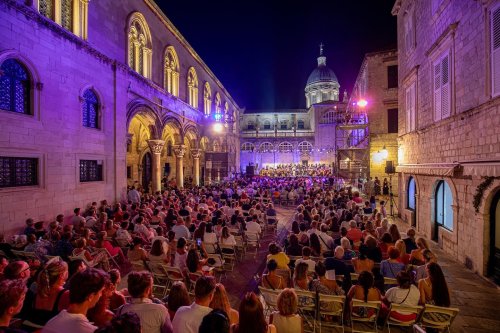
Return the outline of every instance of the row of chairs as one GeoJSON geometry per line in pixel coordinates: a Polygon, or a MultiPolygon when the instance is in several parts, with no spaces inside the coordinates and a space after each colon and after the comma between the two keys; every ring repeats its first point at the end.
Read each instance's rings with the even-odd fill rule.
{"type": "MultiPolygon", "coordinates": [[[[346,308],[346,297],[321,294],[314,292],[295,290],[298,297],[299,302],[298,312],[303,318],[307,327],[307,331],[315,332],[318,327],[321,333],[323,328],[339,328],[344,333],[344,312],[346,308]]],[[[432,305],[418,306],[407,306],[396,304],[390,304],[389,314],[393,311],[408,314],[414,314],[414,319],[407,321],[403,321],[393,318],[389,315],[385,321],[389,332],[391,331],[391,327],[401,327],[408,328],[417,324],[422,327],[426,327],[450,332],[450,328],[459,311],[457,308],[452,308],[440,307],[432,305]]],[[[378,332],[379,327],[377,323],[382,304],[380,301],[373,301],[365,302],[357,300],[353,300],[350,309],[350,320],[351,332],[360,332],[364,333],[373,332],[378,332]],[[356,310],[361,308],[369,315],[365,316],[360,316],[356,310]]],[[[265,314],[268,315],[277,310],[277,300],[280,290],[275,290],[259,287],[262,296],[265,302],[265,314]]]]}

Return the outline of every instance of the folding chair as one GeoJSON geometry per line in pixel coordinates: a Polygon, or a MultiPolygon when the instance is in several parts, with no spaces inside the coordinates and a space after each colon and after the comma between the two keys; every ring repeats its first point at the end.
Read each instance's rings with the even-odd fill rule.
{"type": "Polygon", "coordinates": [[[196,281],[203,275],[200,273],[196,273],[198,272],[192,273],[191,272],[188,274],[189,282],[189,293],[193,298],[194,296],[195,287],[196,281]]]}
{"type": "Polygon", "coordinates": [[[271,230],[275,235],[277,232],[278,220],[277,216],[266,216],[266,230],[271,230]]]}
{"type": "Polygon", "coordinates": [[[384,288],[386,292],[388,289],[398,285],[397,279],[393,278],[390,278],[384,277],[384,288]]]}
{"type": "Polygon", "coordinates": [[[424,327],[434,328],[440,330],[445,330],[445,329],[449,332],[454,319],[455,319],[459,312],[459,308],[452,308],[442,307],[431,305],[426,305],[423,311],[419,322],[420,326],[424,327]]]}
{"type": "Polygon", "coordinates": [[[351,332],[367,333],[378,332],[377,321],[381,306],[381,301],[372,301],[364,302],[357,300],[353,300],[351,310],[351,332]],[[357,323],[364,326],[368,326],[367,330],[355,329],[355,323],[357,323]],[[366,313],[366,316],[360,316],[358,312],[354,310],[359,308],[363,308],[366,313]]]}
{"type": "Polygon", "coordinates": [[[246,253],[246,244],[244,239],[243,236],[239,235],[234,235],[234,236],[236,243],[235,249],[236,249],[239,254],[240,258],[240,260],[242,260],[246,253]]]}
{"type": "Polygon", "coordinates": [[[221,246],[221,250],[222,258],[224,259],[225,263],[224,268],[225,266],[226,270],[233,272],[234,266],[237,260],[236,255],[236,250],[235,246],[231,245],[226,245],[222,244],[221,246]]]}
{"type": "Polygon", "coordinates": [[[322,327],[333,328],[341,328],[344,333],[343,317],[343,313],[345,302],[346,296],[338,296],[322,294],[318,294],[318,300],[319,304],[318,307],[319,311],[318,318],[320,333],[322,332],[322,327]],[[337,317],[338,322],[337,324],[332,320],[323,320],[329,317],[337,317]]]}
{"type": "Polygon", "coordinates": [[[209,254],[214,254],[219,253],[219,247],[217,243],[210,243],[204,242],[203,245],[208,255],[209,254]]]}
{"type": "Polygon", "coordinates": [[[281,291],[282,290],[274,290],[266,288],[259,286],[259,290],[265,302],[265,306],[264,313],[266,317],[270,315],[273,311],[277,311],[277,300],[278,296],[281,291]]]}
{"type": "Polygon", "coordinates": [[[248,247],[254,247],[255,249],[254,258],[256,258],[258,253],[258,250],[260,246],[260,241],[258,233],[247,232],[245,233],[246,237],[246,249],[248,249],[248,247]]]}
{"type": "Polygon", "coordinates": [[[315,332],[316,327],[317,309],[317,300],[316,293],[312,292],[299,290],[295,290],[298,297],[298,313],[303,317],[305,321],[304,326],[304,331],[306,331],[305,323],[308,325],[311,332],[315,332]]]}
{"type": "Polygon", "coordinates": [[[408,328],[413,326],[420,318],[423,308],[422,306],[408,306],[392,303],[389,310],[389,314],[387,317],[386,322],[389,333],[390,333],[391,329],[391,325],[394,326],[404,327],[408,328]],[[415,318],[408,321],[404,321],[398,320],[392,317],[391,314],[393,311],[401,313],[410,314],[414,314],[415,318]]]}
{"type": "Polygon", "coordinates": [[[352,284],[353,284],[357,283],[359,276],[359,274],[355,273],[350,273],[351,279],[352,284]]]}
{"type": "Polygon", "coordinates": [[[185,282],[184,277],[182,271],[177,267],[162,265],[163,268],[168,279],[166,287],[166,292],[168,292],[173,284],[173,283],[178,281],[185,282]]]}
{"type": "Polygon", "coordinates": [[[99,264],[93,260],[92,261],[88,261],[85,257],[84,252],[82,252],[78,255],[74,255],[68,256],[68,259],[71,261],[78,260],[78,259],[83,261],[87,266],[92,268],[97,266],[99,264]]]}
{"type": "Polygon", "coordinates": [[[216,274],[219,274],[219,282],[221,281],[222,277],[222,275],[225,275],[225,268],[224,270],[225,261],[220,254],[208,254],[208,260],[213,259],[214,263],[212,264],[208,263],[209,266],[213,268],[216,274]]]}
{"type": "Polygon", "coordinates": [[[169,278],[168,277],[165,267],[167,267],[166,265],[159,263],[149,261],[148,265],[153,277],[153,294],[155,294],[155,290],[161,290],[163,291],[159,294],[161,298],[165,297],[167,293],[167,287],[169,278]]]}

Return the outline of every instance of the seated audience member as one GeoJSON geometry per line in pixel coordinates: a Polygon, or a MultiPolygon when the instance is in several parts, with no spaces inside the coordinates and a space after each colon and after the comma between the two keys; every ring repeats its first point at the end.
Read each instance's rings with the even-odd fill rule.
{"type": "Polygon", "coordinates": [[[283,289],[285,287],[285,283],[283,277],[282,277],[276,273],[277,267],[278,267],[276,261],[272,259],[268,261],[266,266],[267,268],[268,273],[262,276],[261,285],[266,288],[270,289],[275,290],[283,289]]]}
{"type": "Polygon", "coordinates": [[[406,246],[403,240],[399,239],[400,240],[397,240],[395,244],[395,248],[399,250],[400,254],[398,261],[404,264],[405,266],[409,264],[410,259],[410,255],[406,253],[406,246]]]}
{"type": "Polygon", "coordinates": [[[427,277],[427,273],[426,266],[430,263],[432,262],[437,263],[437,258],[434,253],[430,250],[427,250],[427,249],[422,252],[423,254],[425,264],[416,267],[415,272],[415,281],[418,281],[427,277]]]}
{"type": "Polygon", "coordinates": [[[356,252],[352,250],[352,248],[351,243],[349,239],[345,237],[342,237],[341,242],[341,246],[344,250],[344,255],[343,260],[352,260],[355,256],[356,258],[356,252]]]}
{"type": "Polygon", "coordinates": [[[197,279],[195,286],[195,302],[188,306],[182,306],[177,311],[173,321],[173,333],[198,333],[199,328],[204,316],[211,312],[212,310],[209,306],[213,298],[216,285],[214,276],[202,276],[197,279]]]}
{"type": "Polygon", "coordinates": [[[71,232],[64,232],[62,235],[60,240],[56,242],[54,249],[54,254],[66,260],[72,253],[74,249],[74,248],[71,242],[72,236],[71,232]]]}
{"type": "Polygon", "coordinates": [[[0,282],[0,332],[5,333],[25,333],[26,331],[13,328],[9,328],[10,323],[12,318],[18,314],[21,311],[27,290],[26,284],[21,280],[4,280],[0,282]]]}
{"type": "Polygon", "coordinates": [[[85,238],[81,237],[76,242],[76,246],[73,251],[73,256],[77,257],[84,256],[85,260],[94,264],[102,267],[105,271],[109,271],[109,263],[107,254],[103,252],[98,252],[91,254],[86,248],[87,244],[85,238]]]}
{"type": "Polygon", "coordinates": [[[250,220],[247,224],[246,222],[246,228],[247,232],[261,234],[262,232],[262,230],[260,225],[258,222],[258,218],[256,214],[254,216],[253,214],[251,221],[250,220]]]}
{"type": "Polygon", "coordinates": [[[200,258],[200,256],[199,251],[195,248],[191,248],[188,252],[186,259],[186,265],[190,274],[191,273],[205,274],[205,272],[203,269],[204,266],[207,265],[207,261],[206,257],[205,259],[200,258]]]}
{"type": "Polygon", "coordinates": [[[230,324],[229,319],[225,311],[215,309],[205,316],[200,324],[199,333],[230,333],[230,324]]]}
{"type": "Polygon", "coordinates": [[[20,260],[16,261],[12,261],[5,267],[3,271],[3,275],[1,279],[14,280],[20,279],[27,283],[31,276],[30,266],[27,262],[20,260]]]}
{"type": "Polygon", "coordinates": [[[115,316],[107,326],[103,328],[98,329],[95,333],[143,333],[141,326],[140,319],[138,315],[134,313],[130,312],[131,313],[124,313],[119,316],[115,316]]]}
{"type": "Polygon", "coordinates": [[[111,285],[111,290],[109,300],[109,306],[108,308],[114,312],[117,308],[126,303],[126,301],[125,297],[122,292],[117,290],[117,289],[121,282],[121,275],[119,270],[117,269],[113,269],[108,272],[111,285]]]}
{"type": "Polygon", "coordinates": [[[310,277],[308,275],[308,267],[307,263],[303,262],[296,265],[294,271],[293,281],[293,285],[295,289],[308,291],[309,289],[309,284],[311,281],[310,277]]]}
{"type": "Polygon", "coordinates": [[[423,256],[423,252],[425,249],[429,250],[429,246],[425,238],[420,237],[416,239],[417,249],[411,251],[410,259],[410,263],[414,265],[421,265],[425,263],[424,257],[423,256]]]}
{"type": "Polygon", "coordinates": [[[182,237],[177,240],[176,249],[173,265],[175,267],[179,268],[182,273],[183,271],[183,274],[187,274],[188,269],[186,264],[187,258],[188,253],[186,249],[186,240],[182,237]]]}
{"type": "Polygon", "coordinates": [[[322,252],[321,251],[321,245],[320,240],[317,234],[316,233],[312,233],[309,237],[310,243],[311,253],[313,257],[317,257],[321,256],[322,252]]]}
{"type": "MultiPolygon", "coordinates": [[[[333,295],[344,295],[344,291],[340,288],[335,280],[331,280],[326,278],[326,269],[324,264],[321,261],[316,264],[315,268],[315,272],[318,277],[311,282],[311,290],[322,294],[333,295]]],[[[278,327],[278,332],[280,331],[278,327]]]]}
{"type": "Polygon", "coordinates": [[[415,236],[416,232],[414,228],[411,228],[406,232],[407,236],[408,237],[402,240],[405,242],[407,254],[411,254],[412,251],[417,249],[418,247],[416,243],[415,236]]]}
{"type": "Polygon", "coordinates": [[[344,254],[344,250],[341,246],[337,246],[334,253],[334,257],[329,257],[324,260],[324,263],[327,271],[334,270],[336,276],[343,276],[342,288],[347,292],[351,286],[351,282],[350,273],[354,271],[352,266],[347,266],[343,260],[342,261],[344,254]]]}
{"type": "Polygon", "coordinates": [[[239,316],[238,311],[232,308],[229,302],[228,296],[224,286],[220,283],[217,283],[215,289],[214,296],[209,306],[211,309],[223,311],[228,315],[229,319],[231,325],[239,323],[239,316]]]}
{"type": "Polygon", "coordinates": [[[153,280],[151,273],[146,271],[142,271],[138,272],[134,271],[128,275],[128,292],[132,298],[131,302],[123,305],[117,311],[117,315],[131,312],[136,314],[139,316],[143,333],[163,333],[172,332],[172,324],[166,307],[162,304],[153,303],[151,299],[152,296],[153,280]]]}
{"type": "Polygon", "coordinates": [[[208,223],[205,227],[205,232],[203,238],[203,242],[208,243],[214,244],[217,243],[217,236],[215,232],[213,230],[213,225],[212,223],[208,223]]]}
{"type": "Polygon", "coordinates": [[[365,238],[369,235],[373,237],[378,238],[378,236],[374,228],[373,222],[372,221],[368,221],[365,225],[365,228],[362,233],[362,239],[367,239],[365,238]]]}
{"type": "Polygon", "coordinates": [[[42,333],[59,333],[63,332],[80,333],[93,333],[97,328],[87,319],[87,311],[96,305],[101,295],[105,285],[107,274],[102,271],[97,269],[90,268],[78,273],[73,277],[69,293],[69,305],[67,310],[63,310],[56,316],[49,321],[42,329],[42,333]]]}
{"type": "Polygon", "coordinates": [[[239,311],[239,316],[240,320],[239,324],[233,325],[232,330],[233,333],[276,333],[276,327],[272,324],[267,324],[266,319],[264,315],[264,311],[263,306],[258,297],[252,292],[245,295],[240,304],[239,311]]]}
{"type": "Polygon", "coordinates": [[[381,222],[381,226],[376,228],[377,238],[380,239],[381,239],[384,234],[389,232],[389,222],[387,218],[384,218],[381,222]]]}
{"type": "MultiPolygon", "coordinates": [[[[386,293],[383,299],[383,311],[385,316],[389,309],[391,303],[406,306],[418,306],[420,299],[420,293],[417,287],[411,283],[411,278],[408,272],[402,271],[397,274],[398,286],[390,288],[386,293]]],[[[391,318],[400,321],[410,321],[416,319],[416,314],[409,313],[404,311],[400,312],[393,311],[388,314],[391,318]]]]}
{"type": "Polygon", "coordinates": [[[236,241],[233,235],[229,232],[229,228],[225,225],[222,229],[222,230],[219,243],[221,247],[221,250],[223,253],[230,254],[234,253],[234,249],[230,247],[234,247],[236,245],[236,241]]]}
{"type": "Polygon", "coordinates": [[[363,271],[366,271],[371,272],[374,266],[374,261],[366,257],[366,254],[362,253],[361,252],[358,258],[353,258],[352,261],[355,273],[359,274],[363,271]]]}
{"type": "Polygon", "coordinates": [[[133,244],[131,248],[127,254],[128,258],[132,265],[132,269],[136,271],[140,271],[145,269],[145,261],[150,260],[147,251],[142,247],[143,241],[140,237],[134,237],[133,244]]]}
{"type": "Polygon", "coordinates": [[[24,235],[28,236],[32,234],[35,234],[34,221],[32,218],[28,218],[25,222],[26,223],[26,227],[23,232],[24,235]]]}
{"type": "Polygon", "coordinates": [[[179,308],[183,306],[188,306],[191,304],[190,297],[185,284],[181,281],[175,281],[170,289],[167,299],[167,306],[170,318],[173,322],[176,313],[179,308]]]}
{"type": "Polygon", "coordinates": [[[405,268],[405,265],[398,260],[400,255],[399,250],[394,247],[389,247],[388,253],[389,257],[388,259],[382,261],[380,268],[381,273],[384,277],[391,278],[396,278],[397,274],[405,268]]]}
{"type": "Polygon", "coordinates": [[[183,219],[182,218],[178,218],[175,226],[173,226],[171,230],[175,233],[175,239],[177,240],[182,237],[182,238],[189,239],[191,234],[190,233],[189,229],[186,226],[183,219]]]}
{"type": "Polygon", "coordinates": [[[347,228],[343,227],[341,228],[340,229],[340,237],[334,239],[334,246],[341,246],[341,240],[342,238],[346,238],[348,230],[347,228]]]}
{"type": "Polygon", "coordinates": [[[354,243],[356,244],[356,243],[360,242],[360,241],[362,237],[362,232],[357,226],[357,225],[356,221],[352,220],[351,220],[349,224],[350,224],[350,228],[347,233],[346,237],[354,243]]]}
{"type": "Polygon", "coordinates": [[[102,231],[97,234],[97,240],[95,243],[95,247],[99,249],[106,249],[110,256],[113,257],[118,256],[121,262],[125,262],[125,257],[123,253],[121,248],[113,246],[111,242],[110,241],[106,239],[107,235],[106,231],[102,231]]]}
{"type": "Polygon", "coordinates": [[[418,281],[418,286],[420,293],[420,300],[421,304],[429,304],[444,307],[450,307],[450,296],[449,291],[444,275],[440,266],[436,263],[430,263],[425,266],[427,271],[427,277],[423,279],[418,281]]]}
{"type": "Polygon", "coordinates": [[[388,251],[389,247],[393,247],[394,245],[394,241],[393,243],[392,237],[389,233],[385,233],[380,240],[379,245],[380,251],[381,249],[382,257],[384,259],[388,257],[388,251]]]}
{"type": "Polygon", "coordinates": [[[66,283],[64,286],[65,289],[68,290],[70,289],[71,280],[74,275],[79,272],[83,271],[87,269],[87,266],[83,260],[79,259],[75,259],[71,261],[70,261],[68,265],[68,278],[66,283]]]}
{"type": "Polygon", "coordinates": [[[288,269],[288,264],[290,263],[290,259],[289,258],[276,243],[272,242],[271,242],[268,247],[269,253],[267,256],[267,260],[274,259],[278,265],[278,269],[288,269]]]}
{"type": "Polygon", "coordinates": [[[360,251],[359,249],[360,254],[363,254],[368,258],[372,260],[376,263],[380,263],[382,259],[382,254],[381,250],[377,245],[377,240],[373,237],[368,235],[364,242],[365,243],[360,246],[360,251]]]}
{"type": "Polygon", "coordinates": [[[277,307],[278,311],[273,312],[270,316],[269,323],[275,326],[277,332],[296,333],[303,333],[303,318],[297,313],[298,309],[298,298],[294,290],[295,289],[286,288],[279,293],[277,300],[277,307]]]}
{"type": "Polygon", "coordinates": [[[151,263],[166,264],[170,262],[170,258],[171,256],[167,253],[169,252],[165,252],[165,247],[168,251],[168,246],[164,247],[164,245],[163,247],[164,241],[160,239],[157,239],[153,241],[150,253],[149,254],[149,261],[150,259],[151,263]]]}
{"type": "Polygon", "coordinates": [[[128,231],[129,223],[128,221],[124,221],[120,223],[120,228],[117,230],[115,239],[118,244],[120,247],[124,247],[129,246],[132,242],[133,241],[132,237],[128,231]]]}
{"type": "Polygon", "coordinates": [[[36,292],[28,291],[20,317],[25,320],[23,324],[26,328],[34,329],[43,327],[48,321],[54,317],[63,309],[68,305],[68,291],[64,288],[68,275],[68,264],[59,258],[54,258],[47,262],[39,274],[37,279],[36,292]]]}
{"type": "Polygon", "coordinates": [[[294,265],[297,266],[299,263],[304,262],[308,265],[308,272],[311,273],[315,271],[316,262],[314,260],[310,259],[311,252],[311,248],[307,246],[306,246],[302,248],[302,258],[296,260],[294,265]]]}
{"type": "Polygon", "coordinates": [[[296,234],[291,234],[289,237],[288,241],[288,245],[286,248],[286,254],[290,256],[301,256],[303,247],[304,246],[300,245],[299,240],[296,234]]]}
{"type": "MultiPolygon", "coordinates": [[[[364,302],[373,301],[381,301],[381,294],[379,290],[374,287],[374,278],[371,272],[364,271],[360,273],[358,279],[358,283],[352,286],[347,295],[348,306],[352,309],[352,300],[354,299],[359,300],[364,302]]],[[[354,308],[353,312],[356,316],[363,317],[370,317],[374,314],[373,310],[366,311],[366,308],[354,308]]]]}

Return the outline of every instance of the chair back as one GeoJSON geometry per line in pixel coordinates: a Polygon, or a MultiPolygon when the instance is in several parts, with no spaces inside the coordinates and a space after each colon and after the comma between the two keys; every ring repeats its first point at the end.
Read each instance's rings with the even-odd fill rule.
{"type": "Polygon", "coordinates": [[[210,243],[204,242],[204,244],[203,244],[205,249],[208,254],[213,254],[218,253],[218,248],[217,243],[210,243]]]}
{"type": "Polygon", "coordinates": [[[309,311],[315,311],[316,309],[316,293],[314,292],[299,290],[295,289],[295,291],[298,297],[298,308],[302,310],[309,311]]]}
{"type": "Polygon", "coordinates": [[[207,263],[208,265],[212,267],[219,268],[223,267],[224,263],[224,261],[221,255],[217,254],[208,254],[208,259],[212,259],[216,261],[215,262],[214,264],[207,263]]]}
{"type": "Polygon", "coordinates": [[[339,296],[322,294],[318,294],[319,306],[319,311],[320,315],[341,316],[343,312],[346,296],[339,296]]]}
{"type": "Polygon", "coordinates": [[[371,301],[365,302],[358,300],[353,299],[352,303],[351,312],[351,320],[359,322],[376,323],[381,306],[381,301],[371,301]],[[366,315],[361,316],[358,309],[364,309],[363,311],[366,315]]]}
{"type": "Polygon", "coordinates": [[[423,308],[422,306],[410,306],[392,303],[391,303],[389,315],[387,320],[388,325],[395,326],[407,326],[405,327],[411,326],[416,323],[420,316],[422,312],[423,308]],[[410,314],[414,314],[415,318],[411,320],[407,321],[400,321],[402,320],[392,318],[391,316],[392,310],[399,313],[410,314]]]}
{"type": "Polygon", "coordinates": [[[153,275],[154,279],[155,277],[162,278],[166,278],[167,276],[167,274],[165,268],[166,265],[160,263],[149,261],[149,266],[150,270],[153,275]]]}
{"type": "Polygon", "coordinates": [[[273,309],[277,309],[277,300],[278,296],[281,291],[282,290],[274,290],[259,286],[258,288],[262,295],[266,304],[266,306],[273,308],[273,309]]]}
{"type": "Polygon", "coordinates": [[[432,305],[426,305],[421,315],[420,324],[425,327],[430,327],[434,328],[441,329],[449,328],[458,314],[459,310],[460,309],[454,308],[441,307],[432,305]]]}
{"type": "Polygon", "coordinates": [[[258,233],[254,232],[248,232],[248,230],[245,234],[247,238],[247,242],[250,243],[258,243],[259,239],[258,233]]]}
{"type": "Polygon", "coordinates": [[[178,267],[168,266],[163,266],[164,269],[166,274],[167,274],[168,279],[172,281],[183,281],[183,275],[181,271],[178,267]]]}

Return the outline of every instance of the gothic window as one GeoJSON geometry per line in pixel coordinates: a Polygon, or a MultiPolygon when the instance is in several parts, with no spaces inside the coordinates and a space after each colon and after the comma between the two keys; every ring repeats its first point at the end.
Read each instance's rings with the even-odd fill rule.
{"type": "Polygon", "coordinates": [[[70,31],[74,30],[73,29],[73,6],[74,0],[61,0],[61,25],[66,29],[70,31]]]}
{"type": "Polygon", "coordinates": [[[188,103],[194,108],[198,108],[198,80],[197,76],[196,71],[193,66],[191,67],[188,72],[188,77],[187,81],[188,87],[188,103]]]}
{"type": "Polygon", "coordinates": [[[54,20],[54,0],[39,0],[39,12],[44,16],[52,20],[54,20]]]}
{"type": "Polygon", "coordinates": [[[313,148],[312,144],[306,141],[302,141],[304,142],[299,143],[298,148],[300,152],[312,152],[313,148]]]}
{"type": "Polygon", "coordinates": [[[453,211],[452,206],[453,202],[453,198],[450,187],[444,180],[440,180],[437,185],[435,193],[435,221],[438,226],[446,227],[446,229],[453,230],[453,211]]]}
{"type": "Polygon", "coordinates": [[[38,185],[38,159],[34,158],[12,157],[0,156],[0,188],[10,187],[31,186],[38,185]]]}
{"type": "Polygon", "coordinates": [[[416,194],[416,186],[415,179],[412,177],[411,176],[408,182],[407,195],[407,208],[413,210],[417,209],[416,208],[415,196],[416,194]]]}
{"type": "Polygon", "coordinates": [[[151,71],[152,46],[150,31],[149,33],[149,28],[142,14],[136,12],[131,16],[128,33],[128,61],[129,67],[138,73],[150,79],[151,71]]]}
{"type": "Polygon", "coordinates": [[[104,163],[100,160],[80,160],[80,182],[86,182],[103,181],[103,170],[102,165],[104,163]]]}
{"type": "Polygon", "coordinates": [[[222,117],[221,102],[221,98],[219,93],[216,93],[215,98],[215,120],[219,122],[221,121],[222,117]]]}
{"type": "Polygon", "coordinates": [[[433,63],[434,102],[434,120],[437,121],[447,118],[451,115],[451,79],[450,52],[448,51],[433,63]]]}
{"type": "Polygon", "coordinates": [[[500,96],[500,4],[497,4],[491,11],[490,18],[491,16],[491,34],[490,32],[491,40],[490,42],[491,46],[491,67],[492,89],[492,97],[500,96]]]}
{"type": "Polygon", "coordinates": [[[255,123],[253,121],[249,121],[247,124],[247,129],[250,130],[255,130],[255,123]]]}
{"type": "Polygon", "coordinates": [[[0,67],[0,109],[8,111],[26,114],[31,114],[31,105],[30,100],[31,82],[29,73],[25,67],[18,61],[14,59],[6,59],[0,67]]]}
{"type": "Polygon", "coordinates": [[[300,130],[302,130],[306,127],[304,126],[305,124],[303,120],[298,120],[297,124],[297,128],[300,130]]]}
{"type": "Polygon", "coordinates": [[[271,122],[269,120],[265,120],[263,125],[263,129],[266,130],[270,130],[271,128],[271,122]]]}
{"type": "Polygon", "coordinates": [[[293,145],[291,143],[287,142],[281,142],[278,147],[278,151],[281,153],[289,153],[293,151],[293,145]]]}
{"type": "Polygon", "coordinates": [[[166,50],[165,56],[164,71],[164,78],[165,88],[168,92],[174,96],[179,96],[179,63],[177,55],[174,48],[170,45],[166,50]]]}
{"type": "Polygon", "coordinates": [[[255,147],[252,143],[246,142],[241,146],[241,151],[254,151],[255,147]]]}
{"type": "Polygon", "coordinates": [[[208,82],[205,82],[204,89],[204,112],[205,116],[210,116],[211,112],[211,90],[210,86],[208,82]]]}
{"type": "Polygon", "coordinates": [[[259,148],[259,151],[263,153],[272,152],[274,151],[274,146],[269,142],[265,142],[261,144],[259,148]]]}
{"type": "Polygon", "coordinates": [[[93,90],[88,89],[83,93],[82,104],[82,123],[85,127],[98,129],[100,124],[99,123],[99,104],[97,96],[93,90]]]}

